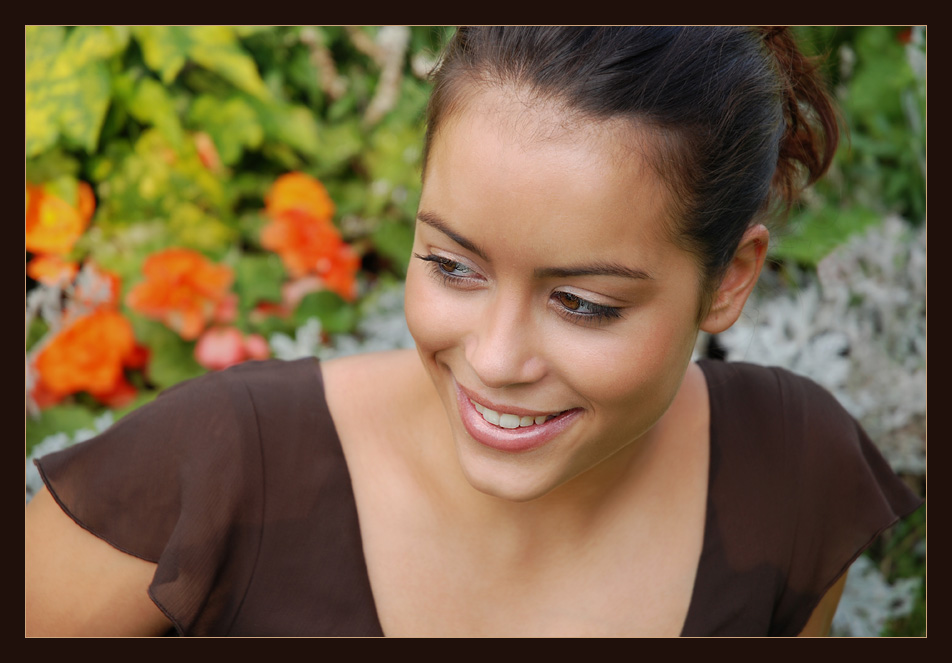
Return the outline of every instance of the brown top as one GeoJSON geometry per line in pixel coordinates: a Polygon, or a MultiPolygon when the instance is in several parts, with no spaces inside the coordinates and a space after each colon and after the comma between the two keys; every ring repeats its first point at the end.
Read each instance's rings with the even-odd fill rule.
{"type": "MultiPolygon", "coordinates": [[[[321,373],[315,359],[291,361],[250,362],[170,388],[96,438],[40,459],[36,464],[55,499],[77,523],[119,549],[158,564],[149,593],[182,635],[283,635],[382,636],[363,554],[359,522],[347,466],[324,396],[321,373]]],[[[827,589],[883,530],[916,509],[922,502],[898,479],[855,421],[819,385],[782,369],[702,360],[711,402],[711,458],[704,543],[683,635],[797,635],[827,589]]]]}

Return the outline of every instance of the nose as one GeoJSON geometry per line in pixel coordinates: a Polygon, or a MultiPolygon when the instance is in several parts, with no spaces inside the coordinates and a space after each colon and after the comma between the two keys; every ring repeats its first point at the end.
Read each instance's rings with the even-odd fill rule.
{"type": "Polygon", "coordinates": [[[546,371],[546,363],[543,356],[542,338],[528,302],[521,297],[498,294],[490,299],[481,309],[476,329],[468,336],[465,351],[466,359],[484,386],[491,388],[499,388],[536,382],[542,378],[546,371]]]}

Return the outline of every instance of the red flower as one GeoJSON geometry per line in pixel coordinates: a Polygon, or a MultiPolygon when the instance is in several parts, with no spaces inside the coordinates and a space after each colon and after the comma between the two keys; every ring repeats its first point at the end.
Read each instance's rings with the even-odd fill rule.
{"type": "Polygon", "coordinates": [[[244,336],[241,331],[233,327],[219,327],[206,330],[199,339],[195,347],[194,355],[199,364],[211,370],[220,370],[250,359],[267,359],[270,355],[270,350],[264,338],[256,334],[244,336]]]}
{"type": "Polygon", "coordinates": [[[128,297],[129,306],[144,315],[161,321],[174,330],[185,340],[192,340],[198,337],[220,308],[228,305],[229,289],[233,280],[233,272],[229,267],[216,264],[193,249],[172,248],[150,255],[142,269],[147,279],[133,288],[128,297]]]}
{"type": "Polygon", "coordinates": [[[124,370],[128,368],[142,368],[148,359],[147,350],[135,342],[130,323],[115,309],[103,307],[91,313],[77,318],[54,337],[39,353],[33,363],[39,377],[32,397],[42,407],[51,405],[72,394],[85,391],[110,407],[119,407],[131,401],[136,391],[125,379],[124,370]]]}

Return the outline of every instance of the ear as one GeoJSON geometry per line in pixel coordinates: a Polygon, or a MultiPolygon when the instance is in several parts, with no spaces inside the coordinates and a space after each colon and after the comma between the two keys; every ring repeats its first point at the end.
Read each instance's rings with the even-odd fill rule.
{"type": "Polygon", "coordinates": [[[711,334],[721,333],[732,326],[738,318],[759,277],[765,261],[769,239],[769,233],[764,225],[757,224],[746,231],[730,264],[714,295],[712,306],[702,321],[700,329],[711,334]]]}

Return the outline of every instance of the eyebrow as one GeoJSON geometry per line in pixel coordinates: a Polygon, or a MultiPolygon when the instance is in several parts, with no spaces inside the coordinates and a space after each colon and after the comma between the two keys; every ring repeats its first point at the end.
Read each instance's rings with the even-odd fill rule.
{"type": "MultiPolygon", "coordinates": [[[[559,278],[581,276],[609,276],[622,277],[641,280],[652,280],[651,276],[645,271],[631,268],[612,262],[599,262],[592,264],[562,267],[545,267],[534,270],[534,277],[539,279],[548,278],[559,278]]],[[[485,252],[475,243],[454,231],[435,213],[428,211],[420,211],[417,216],[417,220],[434,228],[447,236],[459,245],[478,256],[485,261],[489,261],[485,252]]]]}

